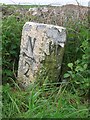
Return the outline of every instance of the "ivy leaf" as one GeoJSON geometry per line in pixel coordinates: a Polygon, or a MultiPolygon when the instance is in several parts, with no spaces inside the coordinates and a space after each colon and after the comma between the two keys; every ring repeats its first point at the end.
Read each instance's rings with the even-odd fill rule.
{"type": "Polygon", "coordinates": [[[72,69],[73,69],[73,63],[68,63],[68,67],[72,69]]]}

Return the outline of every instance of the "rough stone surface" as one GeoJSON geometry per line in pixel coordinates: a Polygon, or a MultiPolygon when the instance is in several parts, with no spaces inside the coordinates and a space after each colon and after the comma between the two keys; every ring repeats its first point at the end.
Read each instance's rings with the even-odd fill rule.
{"type": "Polygon", "coordinates": [[[54,78],[54,81],[56,77],[58,80],[58,77],[60,73],[62,59],[64,50],[64,46],[66,41],[66,35],[65,28],[57,26],[45,24],[31,22],[27,22],[24,26],[22,32],[22,36],[20,50],[20,55],[18,71],[18,79],[21,84],[25,87],[29,85],[36,80],[37,74],[40,69],[42,68],[43,64],[45,68],[48,73],[48,75],[50,79],[54,78]],[[51,73],[54,72],[55,74],[51,73]]]}

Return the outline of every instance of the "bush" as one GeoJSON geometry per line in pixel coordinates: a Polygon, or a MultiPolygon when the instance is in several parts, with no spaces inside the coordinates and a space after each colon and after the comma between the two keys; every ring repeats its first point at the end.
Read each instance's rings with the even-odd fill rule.
{"type": "Polygon", "coordinates": [[[15,79],[14,73],[15,75],[17,72],[18,63],[20,47],[20,43],[22,28],[23,24],[24,24],[22,20],[18,20],[16,16],[12,15],[10,16],[9,16],[5,19],[3,19],[2,25],[3,23],[2,30],[2,60],[3,70],[2,74],[3,78],[3,83],[7,82],[9,79],[9,77],[13,77],[11,78],[15,79]]]}
{"type": "Polygon", "coordinates": [[[90,64],[89,57],[90,53],[89,38],[88,33],[89,35],[89,30],[88,25],[84,25],[80,23],[80,25],[79,23],[76,31],[74,26],[74,30],[72,29],[70,32],[69,30],[68,36],[68,40],[69,40],[66,53],[65,60],[67,64],[67,65],[66,69],[67,68],[66,72],[68,73],[64,74],[64,78],[67,78],[69,81],[69,86],[67,86],[71,89],[74,89],[71,91],[77,92],[79,96],[84,95],[88,95],[89,86],[90,82],[89,83],[90,78],[89,73],[90,75],[90,64]],[[71,38],[73,39],[75,40],[71,40],[71,38]],[[73,35],[72,33],[74,31],[73,35]],[[67,57],[68,59],[68,60],[66,59],[67,57]],[[71,48],[70,46],[71,44],[71,48]]]}
{"type": "MultiPolygon", "coordinates": [[[[48,80],[47,74],[45,72],[45,67],[43,70],[38,79],[39,79],[41,84],[38,84],[38,80],[34,85],[30,85],[30,87],[25,91],[20,89],[18,85],[16,83],[14,74],[18,73],[17,72],[20,47],[20,42],[23,23],[26,21],[23,15],[22,17],[24,18],[18,17],[19,13],[17,14],[11,15],[3,19],[2,36],[2,49],[3,59],[2,57],[3,65],[3,83],[5,83],[10,82],[10,84],[7,84],[3,85],[3,118],[11,118],[15,117],[26,118],[48,118],[46,117],[53,118],[81,118],[88,117],[89,115],[88,104],[88,100],[86,96],[88,92],[90,76],[90,66],[89,55],[90,53],[89,38],[88,34],[90,30],[89,31],[88,25],[84,24],[84,22],[78,21],[67,23],[65,27],[67,27],[67,42],[64,59],[63,63],[62,78],[64,75],[64,79],[66,79],[66,82],[61,82],[59,83],[60,87],[57,87],[57,83],[50,83],[48,80]],[[13,87],[11,87],[11,83],[10,79],[11,80],[13,81],[13,87]]],[[[28,22],[29,18],[35,21],[36,19],[31,16],[27,16],[27,20],[28,22]]]]}

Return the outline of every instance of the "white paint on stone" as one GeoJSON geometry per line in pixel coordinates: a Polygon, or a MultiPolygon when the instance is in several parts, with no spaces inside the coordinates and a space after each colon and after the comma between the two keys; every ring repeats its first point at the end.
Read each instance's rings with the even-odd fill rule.
{"type": "Polygon", "coordinates": [[[49,50],[50,48],[53,49],[52,45],[54,45],[64,47],[64,45],[66,41],[66,35],[65,28],[58,26],[45,24],[30,22],[26,22],[26,23],[23,28],[22,32],[22,36],[20,50],[20,55],[18,71],[18,79],[24,87],[29,85],[29,84],[34,82],[36,77],[36,74],[41,67],[42,66],[41,62],[44,60],[46,55],[50,55],[50,50],[49,50]]]}

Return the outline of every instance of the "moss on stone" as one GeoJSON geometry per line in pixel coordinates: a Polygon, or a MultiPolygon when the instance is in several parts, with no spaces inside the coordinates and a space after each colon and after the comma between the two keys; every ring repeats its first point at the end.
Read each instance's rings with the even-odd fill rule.
{"type": "Polygon", "coordinates": [[[59,45],[57,46],[58,45],[54,45],[52,46],[52,50],[50,54],[51,55],[46,55],[45,59],[46,60],[42,61],[42,67],[39,71],[37,77],[38,75],[37,79],[38,78],[40,82],[41,80],[41,84],[45,82],[45,80],[48,80],[46,81],[50,83],[54,82],[58,82],[60,74],[62,60],[63,56],[64,48],[60,47],[59,45]]]}

